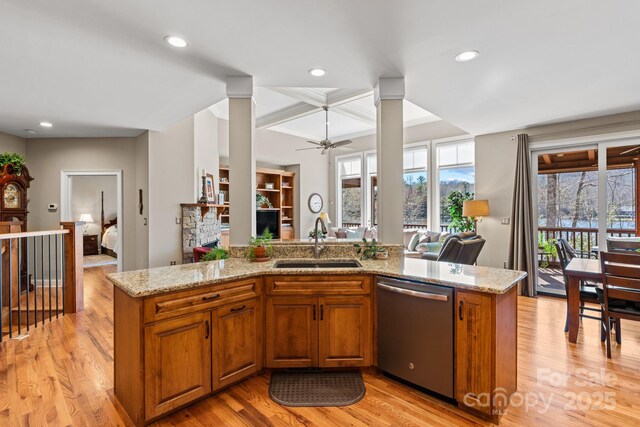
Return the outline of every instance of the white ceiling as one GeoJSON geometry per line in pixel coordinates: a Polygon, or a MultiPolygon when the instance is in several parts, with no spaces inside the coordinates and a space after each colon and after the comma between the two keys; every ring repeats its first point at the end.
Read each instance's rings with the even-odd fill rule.
{"type": "Polygon", "coordinates": [[[640,109],[640,55],[635,54],[640,36],[640,2],[625,0],[594,1],[572,0],[442,2],[433,0],[261,0],[192,0],[187,3],[173,0],[113,0],[17,1],[3,0],[0,6],[0,130],[25,137],[24,128],[36,128],[42,136],[98,136],[133,135],[144,129],[162,129],[225,98],[226,75],[253,75],[256,85],[266,87],[372,88],[380,76],[405,76],[408,100],[474,135],[531,125],[640,109]],[[191,45],[182,51],[168,46],[162,38],[168,34],[182,35],[191,45]],[[468,49],[480,50],[480,58],[467,64],[454,61],[455,54],[468,49]],[[307,75],[308,68],[325,67],[327,75],[319,79],[307,75]],[[36,126],[42,119],[55,123],[49,131],[36,126]]]}
{"type": "MultiPolygon", "coordinates": [[[[257,87],[254,96],[256,104],[255,110],[257,126],[317,141],[325,140],[325,113],[321,107],[325,105],[329,105],[329,139],[333,141],[375,133],[376,125],[376,110],[372,91],[367,89],[343,90],[324,88],[267,88],[257,87]]],[[[406,127],[439,120],[439,118],[405,99],[403,113],[406,127]]],[[[219,118],[228,119],[228,100],[224,99],[209,108],[219,118]]]]}

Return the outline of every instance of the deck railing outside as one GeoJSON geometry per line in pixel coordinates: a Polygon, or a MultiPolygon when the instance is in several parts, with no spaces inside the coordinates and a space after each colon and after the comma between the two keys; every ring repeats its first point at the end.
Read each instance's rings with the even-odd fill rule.
{"type": "MultiPolygon", "coordinates": [[[[566,239],[570,243],[574,249],[585,254],[590,254],[594,246],[598,246],[598,228],[579,228],[557,227],[538,227],[539,242],[550,242],[562,238],[566,239]]],[[[607,230],[607,235],[613,237],[632,237],[636,236],[635,230],[627,229],[612,228],[607,230]]]]}
{"type": "Polygon", "coordinates": [[[82,264],[82,223],[66,222],[62,224],[60,229],[34,232],[18,232],[21,223],[2,222],[4,234],[0,234],[0,243],[2,255],[0,263],[0,342],[6,337],[11,338],[20,337],[28,333],[31,328],[35,328],[62,315],[79,311],[83,309],[82,264]]]}

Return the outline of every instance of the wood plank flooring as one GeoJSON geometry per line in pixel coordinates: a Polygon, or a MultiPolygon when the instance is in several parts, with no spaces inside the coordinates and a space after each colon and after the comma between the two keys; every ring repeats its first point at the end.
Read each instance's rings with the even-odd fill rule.
{"type": "MultiPolygon", "coordinates": [[[[565,309],[564,300],[548,298],[519,298],[518,393],[500,424],[505,426],[536,425],[578,426],[593,425],[640,426],[640,325],[623,321],[623,345],[614,345],[613,359],[608,360],[599,338],[597,321],[585,320],[577,344],[568,344],[563,332],[565,309]]],[[[103,276],[115,266],[85,269],[85,309],[81,314],[67,316],[31,331],[28,339],[8,340],[0,345],[0,426],[97,426],[126,425],[113,402],[113,343],[112,286],[103,276]]],[[[339,408],[284,408],[268,399],[268,371],[157,422],[157,426],[411,426],[489,425],[448,404],[389,379],[371,369],[364,372],[367,390],[365,398],[355,405],[339,408]]]]}

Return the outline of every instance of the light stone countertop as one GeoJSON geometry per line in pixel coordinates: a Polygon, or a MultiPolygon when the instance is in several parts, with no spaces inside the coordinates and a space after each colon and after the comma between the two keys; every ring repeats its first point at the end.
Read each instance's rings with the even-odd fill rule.
{"type": "Polygon", "coordinates": [[[412,280],[425,283],[435,284],[493,294],[504,294],[525,277],[526,273],[518,271],[431,261],[411,258],[394,257],[387,260],[360,261],[363,267],[357,268],[292,268],[280,269],[272,268],[277,259],[261,263],[254,263],[242,258],[232,258],[220,261],[204,262],[109,274],[108,278],[116,286],[132,297],[144,297],[182,290],[186,290],[221,282],[265,275],[283,275],[372,274],[412,280]]]}

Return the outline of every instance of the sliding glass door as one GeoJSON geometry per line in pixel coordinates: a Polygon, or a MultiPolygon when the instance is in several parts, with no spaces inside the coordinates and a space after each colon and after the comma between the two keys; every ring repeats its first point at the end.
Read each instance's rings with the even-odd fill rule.
{"type": "Polygon", "coordinates": [[[537,253],[538,267],[538,292],[565,295],[564,280],[554,244],[559,239],[564,239],[573,247],[578,255],[584,258],[597,258],[599,251],[639,247],[638,204],[640,141],[627,139],[568,146],[564,148],[536,150],[532,152],[532,162],[534,193],[534,204],[537,208],[536,232],[538,237],[537,253]]]}

